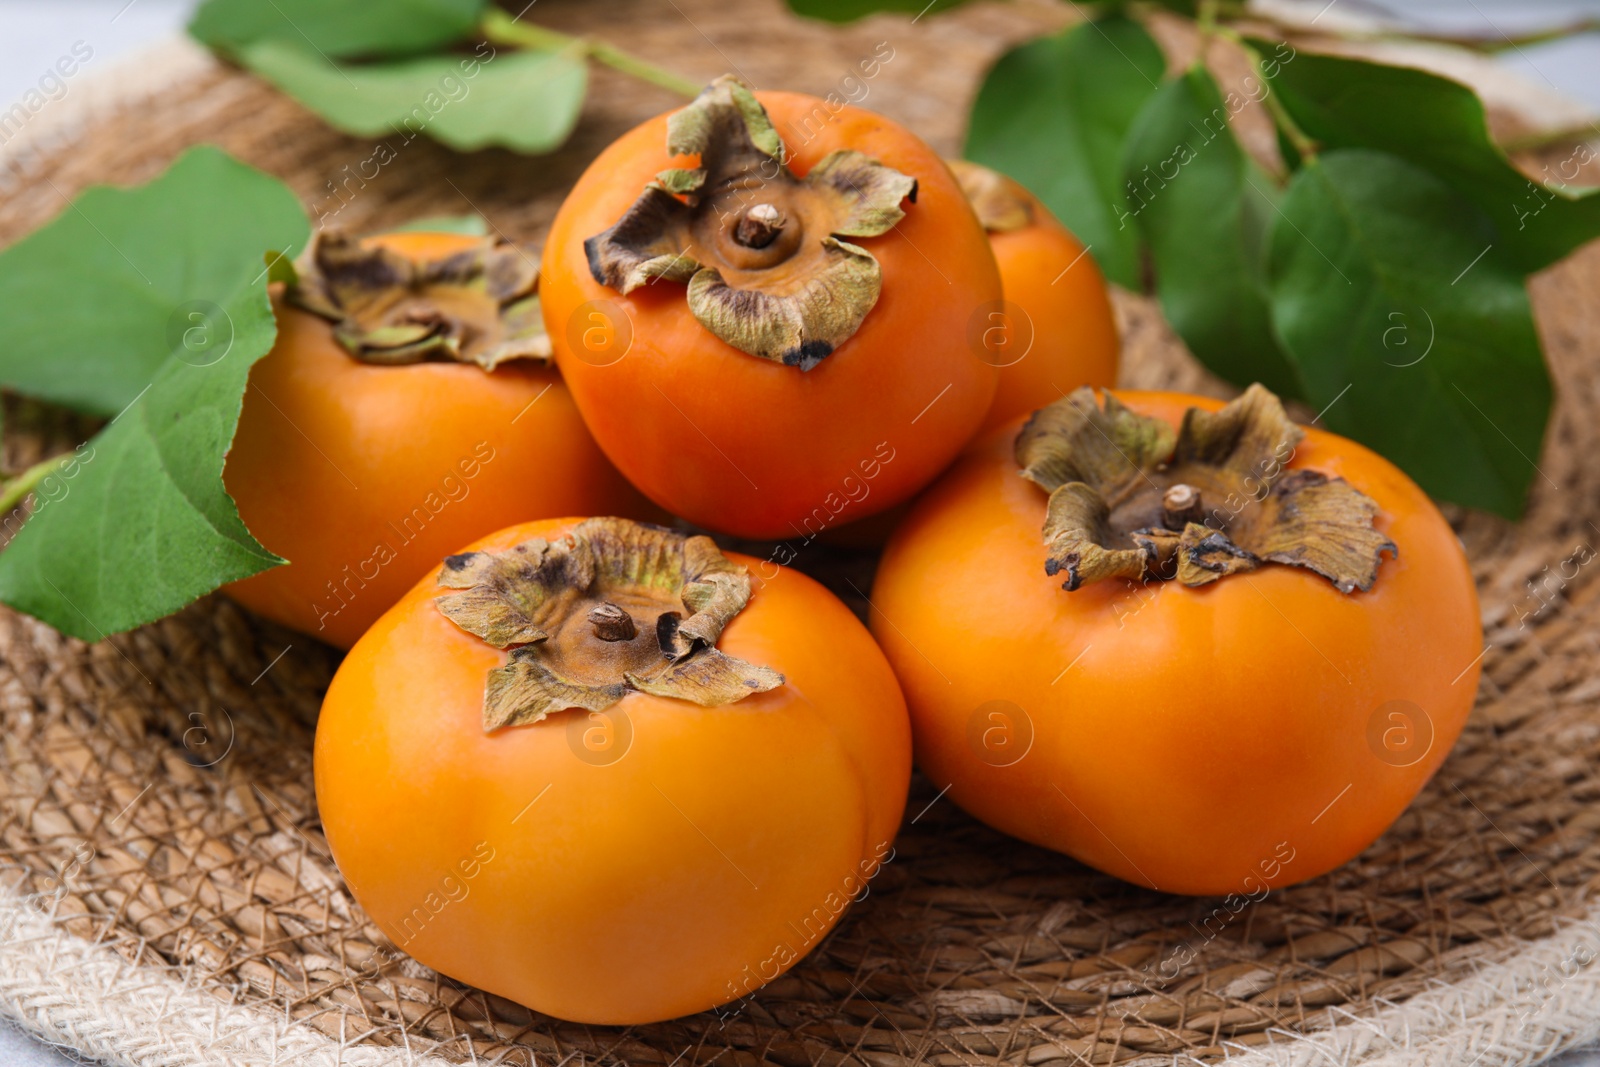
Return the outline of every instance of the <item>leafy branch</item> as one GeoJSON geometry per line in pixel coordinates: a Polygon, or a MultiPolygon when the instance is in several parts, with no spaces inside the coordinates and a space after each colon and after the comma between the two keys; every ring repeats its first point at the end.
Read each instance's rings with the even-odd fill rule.
{"type": "MultiPolygon", "coordinates": [[[[234,437],[251,367],[272,348],[278,332],[268,286],[292,273],[291,262],[309,241],[310,227],[301,204],[287,185],[205,144],[186,151],[162,174],[139,187],[90,187],[54,220],[0,253],[0,321],[6,324],[6,344],[0,347],[0,386],[49,406],[25,405],[21,411],[68,409],[92,417],[99,430],[74,452],[46,459],[0,482],[0,516],[16,535],[0,556],[0,600],[73,636],[92,641],[165,616],[214,589],[286,562],[261,545],[243,523],[223,483],[224,462],[234,437]],[[25,521],[17,531],[13,510],[32,501],[25,521]]],[[[406,229],[484,235],[481,217],[416,219],[406,229]]]]}
{"type": "Polygon", "coordinates": [[[703,86],[690,80],[642,60],[603,41],[585,37],[576,37],[518,20],[499,8],[490,8],[484,17],[480,27],[483,36],[492,43],[546,51],[563,51],[577,47],[587,57],[628,75],[686,97],[693,98],[703,86]]]}
{"type": "Polygon", "coordinates": [[[19,505],[49,476],[62,468],[66,457],[57,455],[39,462],[0,483],[0,515],[9,515],[11,511],[19,505]]]}
{"type": "Polygon", "coordinates": [[[110,419],[84,450],[32,466],[0,489],[6,513],[31,492],[36,499],[33,513],[0,557],[0,599],[68,634],[92,640],[162,617],[217,587],[284,562],[254,540],[221,483],[225,454],[232,440],[250,367],[271,348],[276,332],[263,256],[296,254],[310,234],[304,211],[288,187],[206,145],[186,151],[162,176],[136,189],[90,188],[50,224],[0,252],[0,319],[7,325],[7,344],[0,351],[0,385],[37,399],[110,419]],[[46,507],[36,500],[49,479],[46,507]]]}
{"type": "MultiPolygon", "coordinates": [[[[1246,33],[1267,23],[1238,0],[1149,0],[1096,4],[1088,21],[1007,51],[988,72],[972,109],[964,153],[1028,185],[1087,244],[1109,278],[1130,289],[1150,289],[1193,354],[1216,374],[1240,386],[1256,380],[1307,404],[1322,425],[1364,442],[1398,464],[1436,497],[1516,517],[1524,507],[1552,404],[1552,391],[1526,291],[1526,278],[1600,235],[1600,195],[1576,195],[1522,174],[1489,136],[1483,104],[1468,87],[1421,70],[1315,53],[1246,33]],[[1245,52],[1253,74],[1226,90],[1203,63],[1171,72],[1137,17],[1157,9],[1195,19],[1201,37],[1245,52]],[[1284,168],[1251,157],[1232,132],[1238,114],[1260,105],[1275,128],[1284,168]]],[[[793,9],[840,20],[899,7],[897,0],[790,0],[793,9]]]]}
{"type": "Polygon", "coordinates": [[[561,33],[512,16],[487,0],[295,0],[205,0],[189,26],[191,34],[224,57],[261,76],[339,129],[358,136],[426,135],[460,151],[499,145],[532,154],[554,151],[574,129],[587,91],[587,64],[590,60],[682,96],[693,97],[699,85],[600,40],[561,33]]]}
{"type": "Polygon", "coordinates": [[[1265,26],[1285,34],[1317,33],[1351,43],[1425,42],[1450,46],[1491,55],[1547,43],[1577,35],[1600,31],[1600,18],[1582,17],[1531,32],[1511,35],[1497,31],[1492,35],[1460,33],[1414,27],[1403,31],[1391,28],[1377,28],[1370,30],[1343,29],[1331,34],[1319,30],[1312,21],[1297,21],[1280,18],[1267,11],[1249,9],[1247,5],[1237,3],[1231,17],[1247,18],[1252,25],[1265,26]]]}

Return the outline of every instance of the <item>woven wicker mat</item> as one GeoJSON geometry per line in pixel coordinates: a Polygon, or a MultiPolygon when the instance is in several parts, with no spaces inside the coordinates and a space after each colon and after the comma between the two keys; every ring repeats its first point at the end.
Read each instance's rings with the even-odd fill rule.
{"type": "MultiPolygon", "coordinates": [[[[561,1023],[432,973],[396,952],[346,892],[320,833],[310,777],[314,718],[336,655],[214,597],[162,622],[90,647],[0,610],[0,1009],[41,1035],[118,1063],[532,1063],[865,1065],[1114,1063],[1231,1056],[1243,1063],[1527,1063],[1600,1033],[1600,901],[1600,775],[1600,587],[1588,566],[1564,583],[1562,563],[1600,541],[1600,303],[1600,248],[1591,247],[1532,283],[1560,400],[1525,521],[1514,526],[1478,514],[1453,516],[1477,568],[1489,643],[1478,709],[1444,770],[1388,834],[1348,866],[1233,913],[1217,900],[1173,898],[1137,889],[980,827],[918,780],[894,860],[835,932],[789,974],[727,1012],[620,1030],[561,1023]]],[[[207,139],[288,180],[308,203],[355,229],[476,208],[509,236],[538,241],[564,189],[606,140],[674,99],[600,72],[577,140],[545,160],[489,151],[462,158],[418,139],[373,180],[342,185],[373,146],[337,134],[254,80],[177,45],[78,88],[77,105],[7,158],[11,193],[0,208],[0,245],[44,222],[87,182],[147,180],[186,145],[207,139]]],[[[699,78],[736,66],[749,81],[826,93],[883,39],[896,49],[866,100],[953,152],[977,72],[1001,47],[1063,18],[1055,6],[979,5],[917,25],[886,17],[841,30],[788,20],[773,1],[546,2],[540,17],[562,28],[604,27],[611,38],[699,78]]],[[[1141,298],[1120,296],[1129,384],[1215,390],[1141,298]]],[[[74,442],[86,427],[9,401],[5,460],[12,469],[74,442]]],[[[872,559],[834,553],[809,561],[823,580],[866,587],[872,559]]]]}

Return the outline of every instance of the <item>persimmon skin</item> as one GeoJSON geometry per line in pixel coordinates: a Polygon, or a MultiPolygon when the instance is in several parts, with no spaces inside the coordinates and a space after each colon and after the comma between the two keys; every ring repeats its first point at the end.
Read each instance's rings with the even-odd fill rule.
{"type": "MultiPolygon", "coordinates": [[[[1381,505],[1375,525],[1398,546],[1398,557],[1383,560],[1371,591],[1342,594],[1325,578],[1300,568],[1272,564],[1198,588],[1114,580],[1068,592],[1044,573],[1045,492],[1017,475],[1010,431],[994,434],[924,495],[887,547],[874,588],[874,631],[900,678],[912,716],[918,766],[962,808],[999,830],[1069,855],[1128,881],[1175,893],[1250,895],[1319,875],[1353,858],[1389,826],[1443,762],[1474,704],[1482,641],[1475,585],[1458,539],[1426,495],[1392,464],[1356,443],[1310,428],[1289,465],[1342,477],[1381,505]],[[1432,746],[1409,767],[1379,758],[1367,732],[1381,705],[1410,700],[1432,721],[1432,746]],[[990,752],[1027,734],[1019,716],[993,720],[978,708],[997,699],[1021,707],[1032,727],[1031,749],[1006,767],[969,738],[972,720],[1007,731],[988,738],[990,752]]],[[[1209,399],[1164,393],[1117,392],[1130,409],[1178,424],[1186,407],[1219,408],[1209,399]]]]}
{"type": "MultiPolygon", "coordinates": [[[[1109,387],[1115,384],[1119,363],[1120,341],[1107,285],[1095,261],[1078,241],[1034,196],[1012,181],[1014,192],[1030,201],[1034,220],[1028,227],[988,235],[1000,270],[1006,301],[1025,310],[1032,341],[1028,353],[1018,361],[998,368],[998,387],[986,420],[969,447],[978,448],[994,431],[1057,400],[1080,386],[1109,387]]],[[[822,541],[848,548],[881,548],[911,505],[905,503],[840,527],[831,527],[821,534],[822,541]]]]}
{"type": "Polygon", "coordinates": [[[636,127],[605,150],[580,178],[558,214],[545,249],[541,287],[545,318],[560,367],[595,437],[618,468],[655,503],[700,525],[747,537],[782,538],[865,517],[907,499],[943,469],[980,426],[994,394],[996,373],[968,338],[974,316],[1001,297],[1000,276],[983,230],[942,160],[915,136],[882,116],[847,106],[835,112],[813,97],[787,93],[757,93],[789,150],[789,167],[800,177],[832,151],[851,147],[919,180],[917,198],[893,231],[876,238],[849,238],[875,255],[882,267],[882,293],[856,334],[808,372],[742,353],[713,336],[689,313],[683,283],[658,282],[623,295],[593,280],[583,242],[616,222],[660,169],[693,164],[694,157],[667,156],[665,114],[636,127]],[[631,322],[631,348],[617,361],[601,367],[582,358],[583,307],[592,300],[621,307],[631,322]],[[877,471],[862,497],[865,469],[877,471]]]}
{"type": "MultiPolygon", "coordinates": [[[[757,592],[717,642],[727,653],[780,670],[787,684],[716,709],[633,692],[615,706],[632,726],[632,745],[611,764],[585,763],[569,740],[571,709],[534,724],[484,733],[480,721],[485,677],[506,655],[451,624],[434,606],[436,570],[386,613],[351,650],[329,688],[315,739],[315,779],[322,824],[342,874],[369,915],[401,949],[446,974],[559,1018],[595,1024],[639,1024],[701,1011],[746,995],[803,957],[892,854],[910,775],[910,728],[896,679],[865,628],[824,588],[797,572],[729,553],[750,569],[757,592]],[[470,879],[460,864],[478,856],[470,879]]],[[[533,537],[559,538],[581,519],[524,523],[481,540],[473,549],[502,550],[533,537]]],[[[594,729],[615,728],[600,716],[588,716],[594,729]]]]}
{"type": "Polygon", "coordinates": [[[1034,216],[1031,224],[1020,229],[988,235],[1001,273],[1006,302],[1024,310],[1032,330],[1032,346],[1019,361],[1000,367],[997,391],[979,436],[1045,406],[1083,385],[1105,388],[1115,385],[1120,342],[1107,284],[1091,253],[1033,196],[1014,182],[1015,191],[1029,201],[1034,216]]]}
{"type": "MultiPolygon", "coordinates": [[[[428,569],[459,545],[509,524],[534,518],[590,511],[639,517],[648,506],[605,459],[586,429],[556,370],[509,362],[490,374],[475,365],[439,362],[397,366],[364,365],[338,344],[327,321],[273,298],[279,333],[274,348],[253,367],[223,479],[246,525],[263,545],[291,562],[224,587],[232,599],[263,616],[346,649],[428,569]]],[[[446,233],[402,233],[376,238],[396,252],[418,258],[444,255],[476,240],[446,233]]]]}

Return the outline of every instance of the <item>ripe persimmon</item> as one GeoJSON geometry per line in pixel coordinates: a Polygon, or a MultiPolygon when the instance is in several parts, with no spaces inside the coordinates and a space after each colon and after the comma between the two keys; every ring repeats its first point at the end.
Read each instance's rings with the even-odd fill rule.
{"type": "Polygon", "coordinates": [[[315,780],[322,825],[344,878],[367,913],[397,946],[437,971],[559,1018],[598,1024],[637,1024],[701,1011],[742,997],[783,972],[814,946],[892,855],[910,773],[910,728],[896,679],[865,627],[829,592],[799,573],[765,563],[754,597],[744,557],[724,556],[710,540],[617,519],[569,519],[512,526],[449,558],[373,625],[345,658],[326,695],[315,740],[315,780]]]}
{"type": "Polygon", "coordinates": [[[1109,387],[1115,384],[1118,364],[1119,339],[1107,285],[1091,253],[1029,191],[1011,179],[976,163],[951,159],[949,164],[988,233],[1002,278],[1006,306],[990,312],[990,325],[983,335],[989,360],[1000,369],[998,388],[981,434],[1053,402],[1080,386],[1109,387]]]}
{"type": "Polygon", "coordinates": [[[979,427],[992,399],[996,375],[976,343],[986,309],[1000,307],[1000,279],[987,238],[948,168],[918,137],[879,115],[790,93],[754,93],[732,78],[720,78],[686,109],[643,123],[607,148],[580,178],[555,219],[545,252],[541,297],[556,359],[597,441],[624,474],[658,504],[701,525],[749,537],[800,537],[880,511],[909,497],[949,462],[979,427]]]}
{"type": "Polygon", "coordinates": [[[273,294],[279,334],[274,348],[253,367],[223,479],[247,527],[265,546],[290,562],[226,587],[231,598],[271,619],[345,648],[447,552],[490,531],[531,518],[586,512],[638,514],[645,504],[598,451],[548,355],[533,289],[537,275],[534,260],[508,244],[448,233],[398,232],[357,242],[337,236],[320,237],[290,292],[273,294]]]}
{"type": "Polygon", "coordinates": [[[1276,397],[1255,385],[1231,405],[1163,392],[1106,395],[1103,410],[1087,387],[1035,414],[1016,437],[997,435],[925,493],[889,544],[874,585],[874,629],[907,694],[919,767],[960,806],[997,829],[1068,854],[1126,880],[1176,893],[1251,895],[1323,873],[1355,856],[1390,825],[1444,760],[1473,705],[1482,640],[1474,582],[1457,537],[1424,493],[1391,463],[1350,440],[1290,423],[1276,397]]]}

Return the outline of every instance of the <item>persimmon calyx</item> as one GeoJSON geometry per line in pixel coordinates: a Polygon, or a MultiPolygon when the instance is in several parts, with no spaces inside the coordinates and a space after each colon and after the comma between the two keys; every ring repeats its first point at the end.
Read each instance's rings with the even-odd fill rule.
{"type": "Polygon", "coordinates": [[[832,152],[800,179],[788,169],[782,140],[750,88],[729,74],[712,82],[690,105],[669,118],[667,148],[674,156],[698,156],[699,168],[662,170],[614,225],[584,242],[591,273],[597,282],[625,294],[656,281],[687,283],[687,303],[696,320],[722,341],[749,354],[809,371],[855,333],[882,293],[881,267],[870,251],[843,238],[878,236],[891,230],[904,215],[902,200],[915,201],[917,180],[851,149],[832,152]]]}
{"type": "Polygon", "coordinates": [[[1034,223],[1034,209],[1032,201],[1015,182],[998,172],[966,160],[952,159],[946,161],[973,210],[986,231],[992,233],[1010,232],[1026,228],[1034,223]]]}
{"type": "Polygon", "coordinates": [[[1396,555],[1396,545],[1372,526],[1379,505],[1344,480],[1313,470],[1287,468],[1305,432],[1289,419],[1278,397],[1256,383],[1217,413],[1190,407],[1178,432],[1161,419],[1137,415],[1107,392],[1102,408],[1087,386],[1035,413],[1019,434],[1014,447],[1022,475],[1050,493],[1043,532],[1048,576],[1064,575],[1064,590],[1106,578],[1173,579],[1193,587],[1273,563],[1304,567],[1330,580],[1342,592],[1371,589],[1384,553],[1396,555]]]}
{"type": "Polygon", "coordinates": [[[438,609],[458,627],[509,653],[507,663],[488,672],[483,709],[484,730],[535,723],[567,707],[601,711],[634,691],[686,700],[704,706],[720,706],[785,684],[782,674],[722,653],[715,645],[727,623],[745,607],[751,595],[748,571],[724,557],[708,536],[686,537],[663,528],[616,518],[595,518],[578,524],[561,540],[531,539],[503,552],[472,552],[448,557],[437,581],[452,592],[435,598],[438,609]]]}
{"type": "Polygon", "coordinates": [[[507,241],[488,237],[474,246],[440,258],[419,262],[337,231],[319,234],[297,267],[286,294],[290,302],[333,323],[335,337],[355,358],[371,364],[402,365],[432,360],[474,363],[489,371],[507,360],[527,359],[548,363],[552,354],[536,295],[538,274],[533,258],[507,241]]]}

